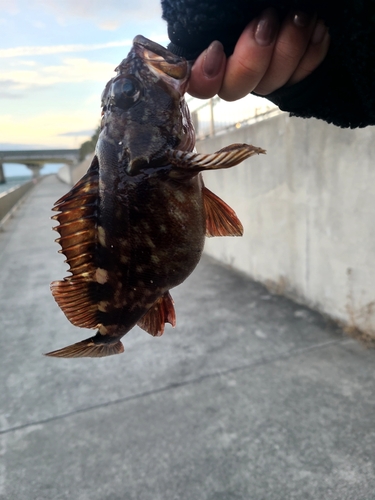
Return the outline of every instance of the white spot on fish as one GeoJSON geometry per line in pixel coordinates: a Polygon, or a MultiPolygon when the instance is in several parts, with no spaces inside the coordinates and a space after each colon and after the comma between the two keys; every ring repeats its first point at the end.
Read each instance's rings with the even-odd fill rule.
{"type": "Polygon", "coordinates": [[[100,284],[103,284],[107,282],[108,278],[108,272],[105,270],[101,268],[97,268],[95,275],[95,277],[96,281],[100,284]]]}
{"type": "Polygon", "coordinates": [[[147,244],[150,248],[155,248],[156,246],[149,236],[146,235],[145,238],[145,240],[147,244]]]}
{"type": "Polygon", "coordinates": [[[98,310],[102,312],[106,312],[107,308],[107,307],[109,304],[109,302],[107,301],[100,301],[98,305],[98,310]]]}
{"type": "Polygon", "coordinates": [[[174,193],[174,197],[181,203],[184,203],[186,201],[186,197],[184,193],[182,191],[178,190],[177,189],[174,193]]]}
{"type": "Polygon", "coordinates": [[[103,325],[101,325],[100,324],[99,329],[100,334],[105,335],[108,333],[108,329],[103,325]]]}
{"type": "Polygon", "coordinates": [[[103,227],[102,226],[98,226],[97,230],[98,232],[98,238],[99,242],[102,246],[106,246],[105,239],[105,231],[103,227]]]}

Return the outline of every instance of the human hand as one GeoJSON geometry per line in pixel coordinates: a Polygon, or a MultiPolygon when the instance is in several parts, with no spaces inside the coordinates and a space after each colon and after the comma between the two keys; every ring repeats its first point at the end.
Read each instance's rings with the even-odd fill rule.
{"type": "Polygon", "coordinates": [[[280,25],[275,9],[269,7],[259,17],[251,21],[242,33],[238,40],[232,55],[227,60],[221,42],[215,41],[198,57],[193,66],[189,84],[188,91],[192,96],[202,98],[210,98],[217,94],[226,101],[233,101],[239,99],[253,91],[261,95],[266,95],[285,85],[292,85],[302,80],[318,67],[324,59],[328,51],[330,40],[328,31],[323,22],[315,16],[299,12],[290,13],[280,25]]]}

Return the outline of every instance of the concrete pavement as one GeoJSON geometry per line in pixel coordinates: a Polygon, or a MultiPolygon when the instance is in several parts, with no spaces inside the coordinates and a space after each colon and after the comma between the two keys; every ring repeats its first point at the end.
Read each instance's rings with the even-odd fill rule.
{"type": "Polygon", "coordinates": [[[319,315],[282,297],[270,295],[262,286],[208,258],[203,258],[198,268],[184,284],[172,291],[177,314],[177,329],[167,328],[162,338],[154,338],[136,328],[124,337],[125,354],[103,359],[67,360],[43,357],[43,353],[85,338],[90,334],[71,325],[56,305],[49,291],[49,282],[66,276],[66,265],[51,230],[50,207],[68,189],[54,177],[48,177],[37,186],[0,235],[0,302],[1,306],[0,395],[0,500],[270,500],[301,499],[375,500],[375,352],[346,337],[319,315]]]}

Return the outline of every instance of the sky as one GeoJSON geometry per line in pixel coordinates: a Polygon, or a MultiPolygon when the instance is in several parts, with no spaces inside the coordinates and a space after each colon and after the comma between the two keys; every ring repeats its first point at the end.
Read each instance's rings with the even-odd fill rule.
{"type": "MultiPolygon", "coordinates": [[[[100,97],[107,81],[114,77],[114,68],[128,55],[134,36],[141,34],[165,46],[168,42],[166,22],[161,19],[160,0],[0,0],[0,150],[31,149],[77,148],[92,135],[100,120],[100,97]]],[[[5,176],[30,174],[26,167],[4,164],[5,176]]],[[[231,114],[236,122],[234,105],[248,109],[250,102],[243,104],[239,101],[225,110],[226,119],[231,114]]],[[[59,166],[47,165],[41,173],[55,172],[59,166]]],[[[255,100],[265,101],[254,96],[247,96],[254,101],[253,107],[258,105],[255,100]]]]}
{"type": "MultiPolygon", "coordinates": [[[[114,69],[128,53],[134,36],[141,34],[163,45],[168,43],[166,24],[161,18],[160,1],[154,0],[0,0],[0,150],[19,149],[76,148],[91,136],[99,123],[100,115],[100,97],[105,84],[114,74],[114,69]]],[[[27,172],[25,167],[19,167],[21,175],[27,172]]]]}

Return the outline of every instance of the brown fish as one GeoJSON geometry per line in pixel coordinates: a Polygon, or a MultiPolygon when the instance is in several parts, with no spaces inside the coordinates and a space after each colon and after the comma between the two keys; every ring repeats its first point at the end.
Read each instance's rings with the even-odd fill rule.
{"type": "Polygon", "coordinates": [[[244,144],[233,144],[213,154],[199,154],[194,151],[195,135],[187,106],[183,98],[190,72],[187,61],[174,55],[159,45],[138,35],[129,54],[116,69],[117,74],[106,86],[102,96],[102,128],[91,165],[87,173],[67,194],[57,201],[53,209],[59,213],[53,217],[60,224],[55,228],[61,236],[56,240],[61,246],[72,275],[51,284],[53,296],[69,320],[78,327],[98,329],[95,336],[46,355],[60,357],[101,357],[123,352],[122,337],[137,324],[153,336],[161,336],[166,322],[176,326],[175,311],[169,290],[183,282],[195,268],[201,257],[205,236],[242,236],[242,226],[233,210],[204,186],[200,172],[231,167],[255,154],[264,153],[262,149],[244,144]]]}

